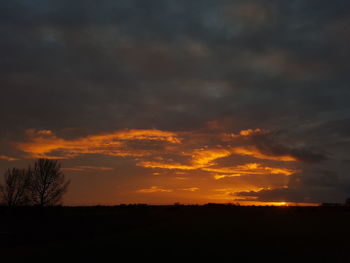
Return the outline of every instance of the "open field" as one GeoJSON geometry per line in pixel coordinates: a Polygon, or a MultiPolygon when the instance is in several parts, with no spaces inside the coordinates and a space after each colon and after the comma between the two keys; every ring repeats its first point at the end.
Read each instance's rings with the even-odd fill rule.
{"type": "Polygon", "coordinates": [[[130,206],[100,207],[59,207],[42,209],[32,208],[0,209],[0,244],[2,257],[17,258],[44,257],[52,254],[56,259],[70,255],[90,258],[111,255],[116,259],[126,255],[128,259],[119,262],[127,262],[136,258],[161,259],[165,262],[175,259],[198,258],[214,258],[219,262],[235,262],[239,258],[249,261],[256,257],[266,260],[276,260],[281,262],[292,261],[296,259],[321,262],[348,262],[350,227],[350,209],[343,207],[246,207],[217,205],[197,206],[154,206],[132,205],[130,206]]]}

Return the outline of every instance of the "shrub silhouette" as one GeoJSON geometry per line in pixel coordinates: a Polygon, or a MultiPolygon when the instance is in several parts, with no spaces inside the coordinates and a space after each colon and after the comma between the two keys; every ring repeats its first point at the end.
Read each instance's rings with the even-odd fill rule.
{"type": "Polygon", "coordinates": [[[15,206],[28,205],[30,202],[30,183],[31,179],[29,170],[13,168],[14,169],[9,169],[5,172],[4,177],[4,186],[0,185],[0,198],[3,203],[9,206],[15,206]]]}

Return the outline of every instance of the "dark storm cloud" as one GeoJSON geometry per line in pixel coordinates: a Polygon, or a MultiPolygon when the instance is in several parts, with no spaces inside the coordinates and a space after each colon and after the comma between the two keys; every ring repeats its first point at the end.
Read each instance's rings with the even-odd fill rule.
{"type": "MultiPolygon", "coordinates": [[[[125,128],[152,128],[172,130],[193,130],[212,120],[230,120],[225,123],[228,130],[237,131],[250,128],[263,128],[281,132],[282,138],[256,138],[255,145],[261,152],[271,155],[290,155],[307,165],[319,165],[321,170],[332,170],[339,160],[350,158],[348,134],[350,113],[349,64],[350,53],[348,31],[350,23],[350,1],[340,0],[252,1],[217,1],[123,0],[119,1],[65,0],[13,0],[0,3],[0,82],[1,90],[0,117],[2,124],[0,128],[1,148],[7,151],[7,141],[20,138],[26,129],[50,129],[73,137],[125,128]]],[[[311,187],[311,182],[302,188],[311,187]]]]}
{"type": "Polygon", "coordinates": [[[253,143],[255,144],[258,150],[265,154],[275,156],[292,156],[297,160],[301,162],[308,163],[316,163],[324,161],[328,159],[327,154],[316,149],[311,149],[304,145],[298,147],[294,146],[295,142],[287,142],[292,145],[286,145],[278,140],[282,140],[272,133],[262,134],[253,135],[252,138],[253,143]]]}
{"type": "Polygon", "coordinates": [[[349,190],[348,186],[349,184],[348,178],[341,177],[338,172],[327,170],[306,170],[302,173],[292,175],[287,188],[266,189],[258,191],[240,192],[233,194],[233,196],[239,196],[238,200],[248,200],[252,198],[258,201],[268,202],[271,201],[283,201],[311,203],[334,202],[343,202],[349,195],[349,190]]]}

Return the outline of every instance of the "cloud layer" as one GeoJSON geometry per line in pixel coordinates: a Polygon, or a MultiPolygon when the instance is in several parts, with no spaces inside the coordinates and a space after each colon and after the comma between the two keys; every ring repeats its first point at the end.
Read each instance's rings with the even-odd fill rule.
{"type": "Polygon", "coordinates": [[[66,167],[77,170],[65,170],[73,177],[70,200],[77,203],[84,199],[92,203],[119,200],[137,202],[158,200],[168,194],[167,202],[175,202],[186,196],[188,201],[208,200],[209,196],[224,196],[232,201],[234,192],[247,192],[261,200],[273,200],[266,197],[274,189],[287,200],[326,201],[330,199],[341,201],[350,195],[350,180],[348,174],[350,155],[350,109],[349,68],[350,54],[348,30],[350,23],[350,2],[345,0],[298,0],[294,1],[222,0],[215,1],[127,0],[114,1],[80,0],[73,1],[64,0],[36,1],[15,0],[0,4],[0,25],[2,57],[0,63],[1,102],[0,107],[0,171],[12,165],[27,166],[30,158],[45,157],[62,159],[66,167]],[[155,199],[143,199],[135,194],[136,189],[151,189],[152,185],[164,189],[181,189],[197,187],[198,191],[154,192],[155,199]],[[96,177],[84,178],[83,173],[92,170],[86,167],[112,167],[114,170],[96,171],[96,177]],[[192,173],[197,180],[173,180],[187,176],[175,173],[192,173]],[[100,199],[84,193],[100,190],[100,199]],[[325,179],[335,183],[318,186],[325,179]],[[232,189],[219,192],[212,189],[232,189]]]}

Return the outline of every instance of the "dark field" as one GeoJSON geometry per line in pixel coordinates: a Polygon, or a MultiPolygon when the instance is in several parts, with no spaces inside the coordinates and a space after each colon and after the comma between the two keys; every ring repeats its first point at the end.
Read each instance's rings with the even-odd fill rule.
{"type": "Polygon", "coordinates": [[[21,258],[25,259],[34,258],[54,259],[74,257],[83,258],[93,258],[112,257],[112,262],[128,262],[138,259],[144,261],[154,260],[169,261],[186,261],[190,259],[195,262],[210,258],[210,262],[237,262],[268,261],[287,262],[291,261],[310,262],[350,262],[350,223],[350,209],[345,207],[247,207],[214,205],[200,206],[153,206],[133,205],[131,206],[99,207],[59,207],[42,209],[36,208],[0,208],[0,232],[1,258],[16,259],[21,258]]]}

